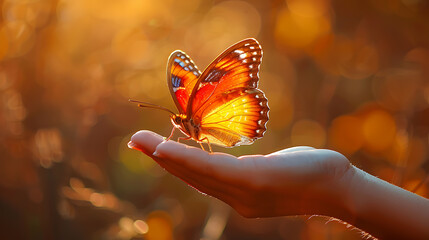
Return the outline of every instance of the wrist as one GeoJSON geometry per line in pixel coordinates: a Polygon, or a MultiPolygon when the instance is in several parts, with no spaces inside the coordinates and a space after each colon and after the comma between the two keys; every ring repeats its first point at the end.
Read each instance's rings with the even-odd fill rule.
{"type": "Polygon", "coordinates": [[[353,213],[354,209],[350,206],[350,202],[352,202],[353,194],[350,187],[355,180],[358,174],[358,169],[352,165],[350,163],[346,170],[339,176],[332,178],[326,188],[324,197],[323,195],[321,199],[325,199],[325,206],[321,210],[323,215],[337,218],[341,220],[349,223],[353,223],[353,213]]]}
{"type": "Polygon", "coordinates": [[[356,227],[360,228],[359,219],[359,211],[361,211],[364,204],[361,200],[359,195],[362,189],[367,181],[366,179],[365,172],[354,166],[350,164],[350,167],[346,173],[338,180],[337,185],[333,194],[335,199],[335,203],[339,208],[340,212],[336,217],[356,227]]]}
{"type": "Polygon", "coordinates": [[[349,163],[342,165],[343,169],[333,172],[328,173],[327,176],[316,185],[313,185],[314,189],[309,192],[313,193],[309,201],[301,201],[309,204],[304,207],[305,214],[314,214],[337,218],[352,224],[353,216],[353,208],[348,204],[352,201],[353,195],[350,190],[350,186],[357,174],[357,169],[349,163]]]}

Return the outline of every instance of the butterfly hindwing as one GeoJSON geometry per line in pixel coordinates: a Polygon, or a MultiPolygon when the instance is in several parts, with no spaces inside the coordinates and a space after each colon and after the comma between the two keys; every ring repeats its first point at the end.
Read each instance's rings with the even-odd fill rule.
{"type": "Polygon", "coordinates": [[[262,137],[266,129],[265,125],[268,120],[268,114],[269,108],[265,97],[262,91],[257,88],[259,77],[259,69],[262,57],[262,50],[258,42],[254,39],[246,39],[227,49],[209,65],[199,78],[195,88],[191,94],[186,113],[193,119],[200,124],[200,140],[206,138],[212,143],[229,147],[245,144],[250,144],[256,139],[262,137]]]}
{"type": "Polygon", "coordinates": [[[178,109],[180,113],[185,113],[193,90],[199,79],[201,73],[190,57],[180,50],[175,50],[170,56],[168,61],[167,70],[167,78],[168,84],[171,94],[178,109]]]}
{"type": "Polygon", "coordinates": [[[211,104],[207,114],[204,114],[201,120],[201,134],[200,138],[208,138],[210,142],[220,145],[224,145],[230,147],[245,144],[251,144],[256,138],[261,138],[266,130],[266,123],[268,120],[268,104],[263,92],[255,88],[237,88],[228,92],[224,96],[219,98],[211,104]]]}

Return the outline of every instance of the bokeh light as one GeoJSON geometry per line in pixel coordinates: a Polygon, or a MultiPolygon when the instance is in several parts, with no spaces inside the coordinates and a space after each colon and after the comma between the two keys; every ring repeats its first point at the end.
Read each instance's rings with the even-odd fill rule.
{"type": "Polygon", "coordinates": [[[169,214],[162,211],[155,211],[150,214],[149,215],[147,220],[148,230],[146,237],[149,240],[169,240],[173,239],[172,224],[169,214]]]}
{"type": "Polygon", "coordinates": [[[329,138],[330,146],[336,149],[340,152],[349,156],[359,150],[362,146],[364,141],[363,137],[362,128],[362,121],[357,117],[344,115],[346,116],[340,116],[334,119],[330,128],[329,138]]]}
{"type": "Polygon", "coordinates": [[[300,120],[295,123],[292,127],[291,132],[291,141],[292,145],[297,146],[311,146],[317,148],[322,148],[325,146],[326,138],[326,134],[324,128],[320,124],[315,121],[309,120],[300,120]]]}
{"type": "Polygon", "coordinates": [[[245,219],[225,205],[219,209],[219,202],[199,193],[168,173],[149,157],[128,148],[127,144],[134,132],[145,128],[167,137],[172,127],[167,113],[150,109],[143,109],[129,103],[128,99],[141,100],[176,110],[166,83],[166,62],[171,52],[177,49],[185,51],[202,70],[227,47],[244,38],[255,37],[261,44],[264,52],[259,84],[269,101],[270,115],[265,136],[251,145],[229,149],[218,147],[214,150],[236,155],[266,154],[286,148],[301,145],[332,149],[344,154],[352,163],[372,174],[425,197],[429,197],[429,20],[429,3],[421,0],[365,1],[315,0],[259,1],[255,0],[124,1],[80,0],[2,0],[0,4],[0,198],[2,213],[0,219],[0,239],[273,239],[361,239],[360,235],[340,223],[316,217],[308,218],[245,219]]]}
{"type": "Polygon", "coordinates": [[[397,129],[396,124],[392,116],[388,112],[381,110],[374,110],[367,113],[362,124],[362,130],[364,138],[364,145],[368,150],[377,152],[384,150],[391,146],[395,138],[397,129]]]}
{"type": "Polygon", "coordinates": [[[331,33],[331,22],[329,1],[319,0],[306,0],[304,1],[288,0],[287,5],[280,10],[277,16],[274,32],[278,45],[287,49],[292,52],[299,53],[311,48],[319,39],[331,33]]]}

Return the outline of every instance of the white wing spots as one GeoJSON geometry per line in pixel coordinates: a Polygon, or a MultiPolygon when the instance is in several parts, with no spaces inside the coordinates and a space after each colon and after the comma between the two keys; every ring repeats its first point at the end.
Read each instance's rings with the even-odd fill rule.
{"type": "Polygon", "coordinates": [[[253,46],[248,47],[253,50],[254,49],[256,48],[253,46]]]}
{"type": "Polygon", "coordinates": [[[183,55],[180,56],[181,59],[185,59],[185,56],[183,55]]]}
{"type": "Polygon", "coordinates": [[[187,58],[185,61],[186,64],[189,64],[190,62],[187,58]]]}
{"type": "Polygon", "coordinates": [[[259,105],[263,107],[264,106],[263,102],[259,102],[259,105]]]}
{"type": "Polygon", "coordinates": [[[184,70],[189,71],[189,68],[188,67],[184,67],[184,70]]]}
{"type": "Polygon", "coordinates": [[[248,56],[247,55],[246,53],[243,53],[238,56],[242,59],[248,56]]]}
{"type": "Polygon", "coordinates": [[[185,63],[181,61],[181,60],[176,58],[175,60],[174,58],[174,62],[178,63],[181,67],[185,67],[185,63]]]}
{"type": "Polygon", "coordinates": [[[244,46],[249,46],[250,44],[251,43],[248,43],[244,44],[244,46]]]}
{"type": "Polygon", "coordinates": [[[240,54],[244,53],[244,51],[240,50],[238,50],[238,49],[233,52],[240,54]]]}
{"type": "Polygon", "coordinates": [[[193,73],[196,77],[197,76],[200,74],[196,71],[193,71],[193,73]]]}
{"type": "Polygon", "coordinates": [[[253,69],[254,66],[251,64],[249,66],[250,69],[253,69]]]}
{"type": "Polygon", "coordinates": [[[262,125],[263,121],[262,120],[258,120],[258,124],[261,125],[262,125]]]}
{"type": "Polygon", "coordinates": [[[253,57],[252,59],[253,61],[257,61],[257,58],[253,57]]]}
{"type": "Polygon", "coordinates": [[[255,98],[259,99],[260,97],[260,95],[255,95],[255,98]]]}
{"type": "Polygon", "coordinates": [[[256,51],[251,54],[256,55],[259,53],[256,51]]]}
{"type": "Polygon", "coordinates": [[[191,69],[192,71],[193,67],[192,65],[191,65],[189,65],[189,69],[191,69]]]}
{"type": "Polygon", "coordinates": [[[247,63],[247,59],[245,59],[241,62],[243,63],[247,63]]]}
{"type": "Polygon", "coordinates": [[[253,78],[253,73],[249,73],[249,77],[252,78],[253,78]]]}

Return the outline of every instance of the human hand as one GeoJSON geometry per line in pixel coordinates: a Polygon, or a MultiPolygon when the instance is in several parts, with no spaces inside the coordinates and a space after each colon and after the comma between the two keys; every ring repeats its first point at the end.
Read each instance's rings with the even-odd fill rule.
{"type": "Polygon", "coordinates": [[[344,198],[347,198],[347,186],[344,182],[344,176],[350,174],[351,165],[344,156],[334,151],[318,149],[307,147],[295,147],[286,149],[266,155],[256,155],[236,157],[228,154],[220,153],[209,153],[197,148],[188,146],[172,141],[164,141],[163,137],[149,131],[140,131],[132,136],[129,147],[141,151],[151,157],[166,170],[200,191],[224,201],[242,215],[248,217],[266,217],[305,214],[317,214],[333,216],[340,218],[345,214],[344,198]]]}

